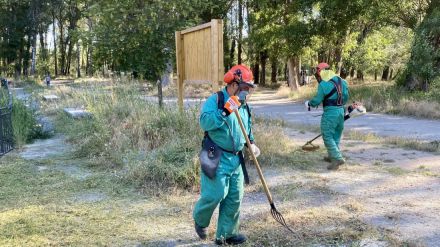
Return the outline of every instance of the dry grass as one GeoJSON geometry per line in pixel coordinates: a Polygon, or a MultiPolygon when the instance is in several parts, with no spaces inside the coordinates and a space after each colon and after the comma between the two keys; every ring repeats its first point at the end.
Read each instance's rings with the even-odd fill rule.
{"type": "Polygon", "coordinates": [[[276,96],[281,97],[288,97],[291,93],[291,89],[286,85],[282,85],[276,92],[276,96]]]}
{"type": "Polygon", "coordinates": [[[360,140],[365,142],[386,144],[393,145],[399,147],[414,150],[424,151],[429,152],[440,152],[440,143],[436,141],[431,142],[416,140],[418,139],[409,139],[398,137],[381,137],[375,134],[371,133],[364,134],[364,133],[357,131],[349,131],[345,134],[348,139],[356,140],[360,140]]]}
{"type": "MultiPolygon", "coordinates": [[[[146,246],[207,245],[213,240],[200,242],[193,231],[192,208],[198,196],[197,185],[188,190],[182,189],[186,181],[178,180],[179,185],[163,194],[148,182],[135,189],[129,179],[153,179],[166,183],[173,179],[198,178],[196,163],[193,158],[198,149],[189,150],[184,147],[193,145],[198,147],[201,134],[195,122],[177,122],[181,125],[193,124],[194,129],[183,129],[192,139],[185,138],[173,145],[160,145],[165,140],[148,138],[162,135],[174,121],[166,121],[172,114],[165,115],[145,107],[145,102],[128,100],[139,93],[138,89],[120,94],[117,87],[109,88],[109,94],[93,88],[73,90],[66,87],[60,102],[47,105],[46,110],[58,116],[59,108],[69,104],[83,105],[95,114],[94,120],[74,121],[61,117],[58,124],[63,126],[73,142],[83,145],[82,141],[96,140],[83,152],[96,150],[113,155],[123,155],[120,166],[96,166],[94,159],[65,156],[41,162],[49,169],[37,172],[34,162],[25,161],[15,156],[10,156],[0,160],[0,245],[25,246],[69,245],[74,246],[146,246]],[[70,163],[90,169],[91,176],[82,180],[52,169],[53,165],[70,163]],[[105,196],[97,201],[80,200],[84,194],[99,192],[105,196]],[[128,134],[140,137],[142,124],[149,132],[146,140],[126,138],[128,134]],[[154,115],[153,122],[137,121],[144,119],[146,113],[154,115]],[[182,159],[192,165],[189,170],[175,164],[183,165],[182,159]],[[125,149],[123,143],[131,139],[135,145],[125,149]],[[131,152],[133,147],[145,147],[145,152],[131,152]],[[139,103],[139,111],[128,111],[125,106],[137,108],[139,103]],[[104,145],[109,143],[115,145],[114,149],[104,145]],[[86,132],[87,128],[92,128],[93,132],[86,132]]],[[[365,207],[361,202],[332,191],[320,174],[322,170],[321,152],[304,154],[284,133],[284,128],[288,127],[284,122],[256,119],[255,129],[256,141],[263,152],[260,160],[267,173],[278,175],[285,168],[313,182],[299,182],[296,177],[285,179],[285,183],[272,187],[278,208],[295,232],[293,236],[273,220],[269,213],[269,207],[257,181],[246,195],[255,199],[246,210],[248,216],[242,223],[242,231],[250,240],[243,246],[361,246],[365,239],[382,240],[398,247],[404,243],[393,239],[391,233],[370,227],[361,220],[359,214],[365,207]],[[262,203],[265,208],[264,212],[256,210],[262,203]]],[[[98,159],[111,163],[118,159],[103,155],[98,159]]],[[[215,221],[214,217],[209,236],[213,236],[215,221]]],[[[194,185],[198,181],[189,181],[194,185]]]]}
{"type": "MultiPolygon", "coordinates": [[[[184,86],[184,98],[206,98],[210,96],[213,92],[212,85],[207,83],[185,83],[184,86]]],[[[178,95],[178,90],[176,82],[176,79],[173,80],[175,81],[163,89],[163,95],[166,97],[177,97],[178,95]]],[[[157,90],[155,87],[153,90],[153,94],[157,96],[157,90]]],[[[221,88],[220,86],[219,89],[221,88]]]]}
{"type": "Polygon", "coordinates": [[[287,223],[293,227],[295,234],[290,233],[272,219],[269,213],[264,213],[257,216],[243,225],[243,229],[249,236],[249,244],[244,246],[312,246],[316,245],[325,246],[336,246],[355,245],[365,238],[375,238],[378,233],[363,223],[348,211],[341,208],[330,206],[320,206],[307,209],[295,209],[283,207],[281,210],[287,223]]]}
{"type": "Polygon", "coordinates": [[[317,86],[316,84],[308,84],[308,85],[300,87],[301,88],[297,91],[291,91],[288,96],[292,99],[294,100],[298,100],[309,99],[313,97],[316,94],[317,86]]]}
{"type": "Polygon", "coordinates": [[[421,118],[425,118],[440,119],[440,104],[436,102],[428,101],[416,101],[408,99],[403,99],[405,100],[400,101],[395,110],[393,111],[399,112],[403,112],[406,114],[417,117],[421,118]]]}
{"type": "MultiPolygon", "coordinates": [[[[170,236],[170,228],[181,230],[181,237],[187,237],[186,231],[192,231],[191,218],[191,206],[193,202],[193,196],[187,193],[177,194],[170,196],[150,197],[140,194],[118,178],[119,172],[91,170],[92,175],[86,179],[80,179],[70,176],[55,169],[54,165],[61,162],[65,162],[65,157],[57,157],[46,163],[47,169],[43,171],[38,171],[32,162],[26,161],[11,153],[4,157],[0,161],[0,246],[130,246],[141,245],[152,240],[164,239],[170,236]],[[104,195],[99,199],[90,201],[84,198],[91,194],[97,193],[104,195]]],[[[68,158],[67,162],[79,164],[85,161],[68,158]]]]}

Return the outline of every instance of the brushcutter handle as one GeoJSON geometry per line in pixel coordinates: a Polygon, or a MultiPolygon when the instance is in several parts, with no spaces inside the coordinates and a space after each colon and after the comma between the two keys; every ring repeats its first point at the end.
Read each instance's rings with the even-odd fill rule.
{"type": "MultiPolygon", "coordinates": [[[[257,159],[252,151],[253,150],[248,150],[251,155],[251,156],[255,163],[256,168],[263,186],[263,188],[265,192],[268,199],[269,203],[273,204],[273,199],[266,182],[260,166],[257,159]]],[[[243,136],[245,137],[248,149],[251,147],[251,143],[246,132],[244,125],[237,109],[235,109],[234,112],[236,116],[240,126],[243,136]]]]}

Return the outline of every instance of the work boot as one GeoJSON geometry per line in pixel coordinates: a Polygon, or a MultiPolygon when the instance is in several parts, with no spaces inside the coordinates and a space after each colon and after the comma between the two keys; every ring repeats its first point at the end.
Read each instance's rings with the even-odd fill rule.
{"type": "Polygon", "coordinates": [[[330,165],[327,166],[327,169],[330,170],[338,170],[340,165],[342,165],[346,162],[345,161],[344,159],[339,159],[341,160],[332,160],[330,165]]]}
{"type": "Polygon", "coordinates": [[[331,163],[331,158],[327,156],[326,156],[322,159],[326,162],[331,163]]]}
{"type": "Polygon", "coordinates": [[[200,238],[200,239],[205,240],[207,237],[207,227],[200,227],[196,222],[195,224],[195,230],[197,234],[200,238]]]}
{"type": "Polygon", "coordinates": [[[236,245],[241,244],[245,242],[246,242],[247,238],[243,235],[242,234],[238,234],[238,235],[225,239],[227,240],[216,239],[215,243],[218,245],[228,244],[229,245],[236,245]]]}

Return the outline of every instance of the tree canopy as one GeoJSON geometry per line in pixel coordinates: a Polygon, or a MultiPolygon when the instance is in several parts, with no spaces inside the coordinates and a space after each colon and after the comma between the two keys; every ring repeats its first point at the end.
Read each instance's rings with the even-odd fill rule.
{"type": "Polygon", "coordinates": [[[288,78],[292,85],[297,84],[301,69],[309,69],[319,62],[327,62],[337,70],[344,68],[361,80],[366,75],[386,80],[397,76],[399,84],[411,89],[428,90],[431,83],[439,79],[439,35],[440,0],[405,0],[401,1],[383,0],[356,0],[352,1],[332,0],[309,0],[303,1],[281,0],[188,0],[184,1],[170,0],[0,0],[0,72],[9,76],[29,76],[46,74],[80,76],[84,74],[91,76],[108,70],[114,73],[126,72],[150,80],[157,80],[168,63],[174,60],[174,32],[215,19],[224,19],[224,44],[225,70],[237,63],[246,63],[252,67],[257,83],[266,84],[267,71],[271,72],[271,82],[288,78]]]}

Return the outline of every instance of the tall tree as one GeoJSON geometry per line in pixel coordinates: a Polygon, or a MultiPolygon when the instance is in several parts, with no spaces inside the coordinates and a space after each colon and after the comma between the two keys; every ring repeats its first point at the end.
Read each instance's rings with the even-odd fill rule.
{"type": "Polygon", "coordinates": [[[406,87],[410,89],[421,89],[426,91],[429,90],[429,85],[440,76],[440,28],[439,30],[440,22],[440,0],[431,0],[426,12],[426,15],[420,25],[416,30],[416,34],[412,48],[410,62],[409,60],[406,76],[403,82],[406,87]]]}
{"type": "Polygon", "coordinates": [[[242,55],[243,47],[242,49],[243,43],[243,23],[244,25],[243,18],[243,13],[244,9],[243,0],[238,0],[238,47],[237,62],[238,64],[242,64],[242,55]]]}

